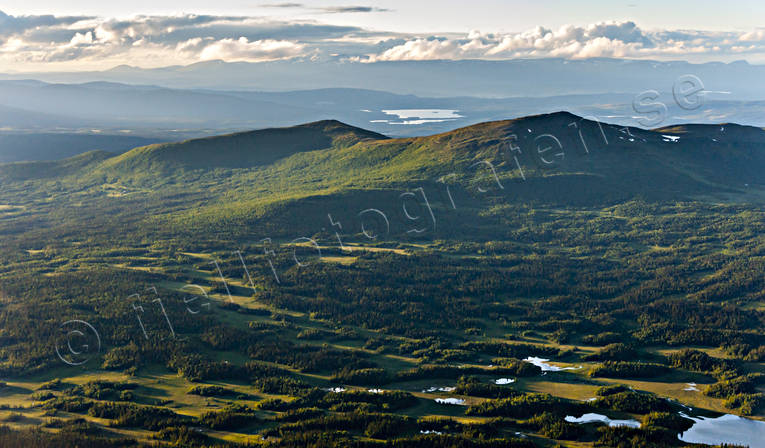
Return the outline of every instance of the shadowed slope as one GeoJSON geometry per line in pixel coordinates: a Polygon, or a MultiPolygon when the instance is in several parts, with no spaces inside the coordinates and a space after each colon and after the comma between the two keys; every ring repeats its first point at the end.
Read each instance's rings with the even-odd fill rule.
{"type": "Polygon", "coordinates": [[[286,128],[274,128],[191,140],[175,143],[160,144],[137,148],[114,159],[103,166],[103,170],[118,173],[126,173],[138,170],[159,170],[163,172],[174,169],[246,168],[273,163],[278,160],[302,152],[351,145],[368,139],[386,139],[383,135],[347,125],[334,120],[327,120],[286,128]]]}
{"type": "MultiPolygon", "coordinates": [[[[113,158],[72,159],[42,166],[42,171],[93,185],[115,182],[150,188],[172,185],[188,187],[216,185],[218,192],[227,194],[227,201],[276,200],[355,189],[398,189],[448,178],[458,187],[477,192],[480,183],[486,184],[490,168],[495,172],[503,194],[556,202],[608,202],[638,195],[648,198],[674,198],[740,190],[765,183],[765,130],[735,125],[691,125],[649,130],[603,124],[563,112],[483,123],[432,136],[394,139],[332,120],[285,128],[269,129],[138,148],[113,158]],[[234,185],[243,186],[231,192],[234,185]]],[[[7,179],[35,178],[33,165],[5,165],[1,171],[7,179]]]]}

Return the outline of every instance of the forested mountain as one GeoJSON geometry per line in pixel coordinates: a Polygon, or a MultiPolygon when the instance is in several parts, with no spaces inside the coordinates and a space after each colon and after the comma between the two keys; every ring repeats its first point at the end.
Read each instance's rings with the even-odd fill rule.
{"type": "MultiPolygon", "coordinates": [[[[0,446],[240,446],[419,447],[684,446],[696,422],[725,413],[750,416],[745,425],[764,418],[765,304],[765,130],[733,124],[677,126],[648,130],[611,125],[561,112],[474,125],[427,137],[391,138],[333,120],[138,147],[120,154],[94,150],[65,160],[0,164],[0,446]],[[628,426],[602,424],[626,420],[628,426]]],[[[760,430],[748,434],[736,429],[709,443],[740,442],[760,430]]]]}

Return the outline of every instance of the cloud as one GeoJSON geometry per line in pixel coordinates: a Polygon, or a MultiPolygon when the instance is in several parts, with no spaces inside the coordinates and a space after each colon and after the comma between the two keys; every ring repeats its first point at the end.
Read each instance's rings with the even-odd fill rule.
{"type": "Polygon", "coordinates": [[[367,6],[337,6],[315,7],[310,6],[300,3],[276,3],[274,4],[267,4],[261,5],[262,7],[292,9],[310,9],[319,12],[331,14],[338,13],[360,13],[383,12],[391,11],[389,9],[367,6]]]}
{"type": "Polygon", "coordinates": [[[751,42],[761,42],[765,41],[765,29],[758,29],[751,32],[747,32],[740,36],[740,41],[751,42]]]}
{"type": "Polygon", "coordinates": [[[474,31],[463,37],[444,37],[434,36],[416,37],[376,53],[371,53],[359,60],[370,62],[383,61],[454,59],[499,59],[541,57],[557,57],[573,59],[601,57],[630,58],[656,58],[695,55],[728,55],[732,53],[765,53],[765,31],[759,30],[750,33],[687,31],[645,31],[632,21],[598,23],[585,26],[566,25],[554,30],[539,26],[523,32],[497,34],[474,31]]]}
{"type": "MultiPolygon", "coordinates": [[[[0,71],[14,71],[103,69],[124,64],[145,67],[185,65],[212,59],[256,62],[294,59],[359,61],[364,62],[451,59],[498,59],[555,57],[573,59],[598,57],[676,59],[765,58],[765,28],[744,32],[712,32],[693,30],[644,30],[633,22],[604,22],[581,26],[567,25],[555,29],[539,26],[521,32],[497,33],[474,31],[466,34],[422,35],[366,30],[358,27],[333,25],[311,20],[277,20],[266,17],[185,14],[168,16],[143,15],[121,19],[86,16],[12,16],[0,12],[0,71]]],[[[383,10],[370,6],[343,6],[309,7],[302,3],[273,3],[271,7],[308,9],[317,13],[363,13],[383,10]]]]}
{"type": "Polygon", "coordinates": [[[301,3],[279,3],[275,4],[268,4],[260,5],[261,7],[276,8],[304,8],[305,6],[301,3]]]}
{"type": "Polygon", "coordinates": [[[17,17],[6,14],[0,10],[0,42],[6,37],[32,29],[39,28],[49,28],[65,26],[94,18],[89,16],[65,16],[57,17],[52,15],[22,16],[17,17]]]}
{"type": "Polygon", "coordinates": [[[375,49],[368,43],[390,38],[387,33],[372,33],[353,26],[338,26],[309,21],[293,21],[273,20],[261,17],[200,15],[190,14],[170,16],[137,16],[125,19],[102,18],[85,16],[71,17],[37,16],[13,17],[0,12],[0,69],[50,70],[65,67],[109,68],[114,65],[127,64],[146,67],[186,64],[213,59],[254,62],[298,58],[315,58],[317,54],[336,54],[340,49],[357,55],[375,49]]]}
{"type": "Polygon", "coordinates": [[[266,40],[250,41],[243,36],[238,39],[224,39],[208,43],[199,53],[200,59],[205,60],[246,61],[268,61],[291,58],[302,55],[304,51],[304,46],[293,42],[276,40],[266,40]]]}
{"type": "Polygon", "coordinates": [[[359,13],[382,12],[387,12],[391,10],[381,8],[365,6],[336,6],[334,7],[330,7],[316,8],[326,13],[359,13]]]}

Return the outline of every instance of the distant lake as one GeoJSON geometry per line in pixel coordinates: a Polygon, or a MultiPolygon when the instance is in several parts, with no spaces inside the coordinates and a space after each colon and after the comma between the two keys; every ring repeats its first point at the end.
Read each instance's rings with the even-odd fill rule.
{"type": "Polygon", "coordinates": [[[405,125],[418,125],[422,124],[443,122],[455,120],[465,116],[458,114],[459,110],[445,109],[400,109],[398,110],[381,110],[384,114],[393,116],[402,121],[388,120],[372,120],[371,122],[392,124],[405,125]]]}
{"type": "Polygon", "coordinates": [[[712,445],[716,445],[725,443],[745,445],[751,448],[765,448],[765,422],[740,417],[728,414],[716,418],[692,417],[682,414],[684,416],[690,418],[696,422],[693,427],[679,436],[679,440],[689,443],[700,443],[712,445]]]}

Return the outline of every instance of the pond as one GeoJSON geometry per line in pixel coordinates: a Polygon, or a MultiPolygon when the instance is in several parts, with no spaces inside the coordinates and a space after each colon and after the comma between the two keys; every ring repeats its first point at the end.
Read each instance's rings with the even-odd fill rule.
{"type": "Polygon", "coordinates": [[[554,372],[568,370],[577,370],[582,368],[582,366],[574,367],[561,367],[549,364],[550,359],[545,359],[537,357],[527,357],[524,361],[528,362],[536,366],[540,367],[543,372],[547,372],[549,371],[554,372]]]}
{"type": "Polygon", "coordinates": [[[696,422],[693,427],[679,436],[679,440],[689,443],[699,443],[713,445],[723,444],[721,443],[748,445],[750,448],[765,447],[765,422],[740,417],[728,414],[716,418],[692,417],[682,414],[685,417],[692,419],[696,422]]]}
{"type": "Polygon", "coordinates": [[[606,424],[612,427],[621,426],[627,426],[637,428],[641,427],[641,423],[635,420],[613,420],[602,414],[588,413],[578,417],[569,416],[565,417],[565,421],[572,423],[577,423],[581,424],[598,422],[606,424]]]}

